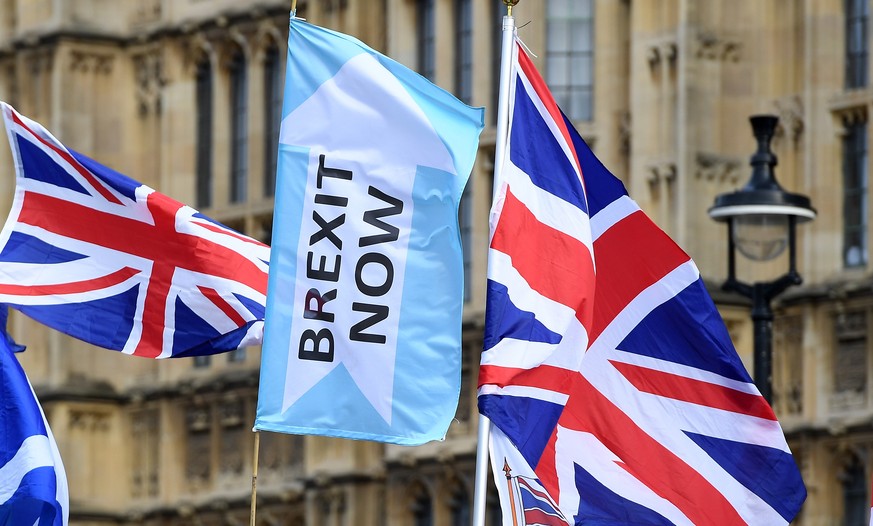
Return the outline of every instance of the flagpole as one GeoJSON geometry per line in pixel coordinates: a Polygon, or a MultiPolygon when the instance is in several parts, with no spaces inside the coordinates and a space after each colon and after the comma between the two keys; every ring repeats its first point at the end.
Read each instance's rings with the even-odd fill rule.
{"type": "Polygon", "coordinates": [[[487,500],[488,452],[491,423],[488,418],[480,414],[479,417],[479,426],[477,442],[477,450],[474,486],[473,526],[484,526],[485,522],[485,511],[487,500]]]}
{"type": "Polygon", "coordinates": [[[255,526],[256,522],[256,502],[257,480],[259,449],[260,436],[259,431],[255,431],[253,461],[252,489],[250,519],[250,526],[255,526]]]}
{"type": "MultiPolygon", "coordinates": [[[[502,30],[501,60],[498,105],[497,134],[496,136],[492,203],[498,192],[506,146],[508,138],[509,101],[512,73],[512,60],[516,29],[515,21],[512,15],[512,7],[517,4],[519,0],[503,0],[507,8],[507,14],[503,17],[502,30]]],[[[478,424],[477,454],[474,487],[473,526],[484,526],[487,498],[488,464],[488,454],[491,425],[490,419],[480,414],[478,424]]]]}
{"type": "Polygon", "coordinates": [[[512,17],[512,9],[520,0],[503,0],[507,8],[507,15],[503,17],[502,34],[500,78],[498,97],[498,108],[497,131],[495,149],[493,197],[497,195],[499,188],[497,182],[502,170],[503,158],[508,137],[509,103],[512,70],[511,66],[513,49],[515,42],[516,27],[514,17],[512,17]]]}
{"type": "Polygon", "coordinates": [[[291,5],[291,13],[292,17],[296,17],[297,4],[297,0],[292,0],[291,5]]]}

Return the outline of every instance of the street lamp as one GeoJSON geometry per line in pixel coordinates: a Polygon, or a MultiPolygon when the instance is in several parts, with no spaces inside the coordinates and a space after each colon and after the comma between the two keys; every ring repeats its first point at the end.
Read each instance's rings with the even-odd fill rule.
{"type": "Polygon", "coordinates": [[[736,191],[718,195],[713,206],[708,211],[711,218],[728,224],[728,277],[722,288],[726,291],[733,291],[752,300],[751,316],[754,326],[754,381],[763,397],[770,403],[772,390],[772,328],[773,314],[770,305],[771,300],[792,285],[800,284],[802,279],[796,268],[796,224],[812,220],[817,215],[806,195],[786,192],[775,179],[774,169],[778,160],[769,147],[779,118],[771,115],[757,115],[750,118],[754,136],[759,144],[751,159],[752,173],[747,185],[736,191]],[[754,261],[767,261],[776,258],[787,249],[789,266],[786,273],[773,281],[750,284],[739,281],[735,274],[735,248],[744,256],[754,261]]]}

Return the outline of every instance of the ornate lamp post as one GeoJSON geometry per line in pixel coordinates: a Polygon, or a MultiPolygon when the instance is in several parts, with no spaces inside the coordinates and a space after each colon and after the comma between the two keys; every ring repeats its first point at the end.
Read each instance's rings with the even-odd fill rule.
{"type": "Polygon", "coordinates": [[[774,169],[778,160],[769,147],[779,118],[771,115],[759,115],[750,117],[754,135],[758,143],[757,150],[751,158],[752,173],[747,185],[736,191],[718,195],[713,206],[708,211],[711,218],[728,224],[728,277],[722,288],[727,291],[734,291],[752,300],[751,316],[754,326],[754,380],[763,397],[770,403],[772,395],[772,328],[773,314],[769,302],[790,286],[800,284],[802,279],[796,268],[796,225],[813,219],[816,214],[807,196],[784,191],[775,178],[774,169]],[[738,280],[735,273],[735,249],[752,261],[767,261],[777,257],[788,249],[788,271],[773,281],[749,284],[738,280]]]}

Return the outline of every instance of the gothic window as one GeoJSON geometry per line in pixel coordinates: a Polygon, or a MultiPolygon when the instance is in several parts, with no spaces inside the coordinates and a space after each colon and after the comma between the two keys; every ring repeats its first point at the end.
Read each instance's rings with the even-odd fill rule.
{"type": "Polygon", "coordinates": [[[272,214],[265,216],[263,216],[257,219],[258,231],[254,237],[263,243],[267,244],[271,244],[272,233],[273,229],[273,221],[272,214]]]}
{"type": "Polygon", "coordinates": [[[132,413],[132,442],[134,449],[138,454],[133,457],[132,481],[131,488],[132,496],[136,498],[146,498],[158,496],[159,476],[159,449],[160,441],[159,412],[155,409],[148,409],[132,413]]]}
{"type": "Polygon", "coordinates": [[[232,475],[238,475],[243,472],[244,462],[244,445],[245,429],[243,425],[244,419],[244,407],[242,399],[224,400],[219,406],[221,420],[220,461],[220,470],[223,474],[232,475]]]}
{"type": "Polygon", "coordinates": [[[433,526],[433,511],[432,500],[426,488],[421,487],[417,496],[413,502],[412,508],[413,526],[433,526]]]}
{"type": "Polygon", "coordinates": [[[450,503],[451,523],[452,526],[466,526],[470,524],[470,501],[468,493],[460,487],[453,495],[450,503]]]}
{"type": "Polygon", "coordinates": [[[283,80],[281,68],[280,52],[277,46],[273,45],[265,52],[264,69],[264,131],[266,138],[264,142],[265,147],[264,180],[264,197],[272,197],[275,193],[275,187],[278,159],[278,141],[282,114],[283,92],[283,80]]]}
{"type": "Polygon", "coordinates": [[[865,311],[854,311],[838,315],[836,319],[836,343],[834,367],[834,393],[839,394],[862,394],[866,392],[867,374],[867,317],[865,311]]]}
{"type": "Polygon", "coordinates": [[[472,0],[455,0],[455,54],[455,93],[460,100],[468,104],[472,102],[473,52],[473,19],[472,0]]]}
{"type": "Polygon", "coordinates": [[[492,57],[495,57],[492,61],[492,92],[491,96],[492,102],[490,106],[485,110],[491,112],[491,123],[497,123],[497,112],[499,97],[500,74],[502,45],[502,18],[506,14],[507,8],[503,0],[492,0],[493,11],[492,30],[492,57]]]}
{"type": "Polygon", "coordinates": [[[230,200],[234,203],[244,202],[247,197],[248,149],[248,136],[247,123],[248,119],[246,59],[242,50],[238,50],[231,60],[230,71],[231,122],[231,171],[230,200]]]}
{"type": "Polygon", "coordinates": [[[868,57],[869,53],[868,38],[868,25],[870,6],[870,0],[845,0],[846,10],[846,32],[845,51],[846,55],[845,86],[849,89],[865,87],[868,83],[868,57]]]}
{"type": "Polygon", "coordinates": [[[548,0],[547,6],[546,67],[546,80],[558,104],[571,119],[588,121],[592,120],[593,97],[593,0],[548,0]]]}
{"type": "Polygon", "coordinates": [[[245,347],[241,347],[233,350],[227,353],[229,363],[241,363],[245,361],[247,352],[245,347]]]}
{"type": "Polygon", "coordinates": [[[418,37],[418,72],[425,77],[433,81],[435,77],[436,52],[435,15],[435,0],[418,0],[418,29],[417,33],[418,37]]]}
{"type": "Polygon", "coordinates": [[[211,356],[205,355],[207,356],[195,356],[193,359],[193,364],[195,368],[205,368],[209,366],[211,362],[211,356]]]}
{"type": "Polygon", "coordinates": [[[867,218],[868,214],[867,205],[867,170],[868,156],[867,141],[868,137],[866,121],[857,121],[846,124],[846,132],[843,142],[843,258],[845,267],[857,267],[864,266],[867,262],[868,257],[867,236],[867,218]]]}
{"type": "Polygon", "coordinates": [[[207,57],[198,65],[196,73],[196,149],[196,204],[198,208],[207,208],[211,206],[212,188],[212,130],[213,82],[211,65],[207,57]]]}
{"type": "Polygon", "coordinates": [[[867,490],[868,481],[865,474],[864,464],[854,457],[852,463],[842,472],[841,476],[843,495],[843,526],[869,526],[867,516],[870,506],[867,490]]]}
{"type": "Polygon", "coordinates": [[[212,415],[211,406],[205,405],[193,405],[188,408],[186,416],[187,431],[186,450],[186,466],[185,471],[187,480],[196,485],[202,485],[208,483],[212,473],[211,464],[212,450],[211,429],[212,415]]]}

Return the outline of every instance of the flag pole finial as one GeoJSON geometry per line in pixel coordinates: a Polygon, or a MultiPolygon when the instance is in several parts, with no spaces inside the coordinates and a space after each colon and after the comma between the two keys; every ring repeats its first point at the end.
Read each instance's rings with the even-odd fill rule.
{"type": "Polygon", "coordinates": [[[503,470],[507,480],[507,485],[510,502],[510,506],[512,513],[513,526],[519,526],[515,501],[515,492],[513,491],[513,487],[511,469],[505,456],[503,470]]]}
{"type": "Polygon", "coordinates": [[[512,8],[516,5],[518,4],[519,0],[503,0],[503,1],[507,8],[507,16],[512,16],[512,8]]]}

